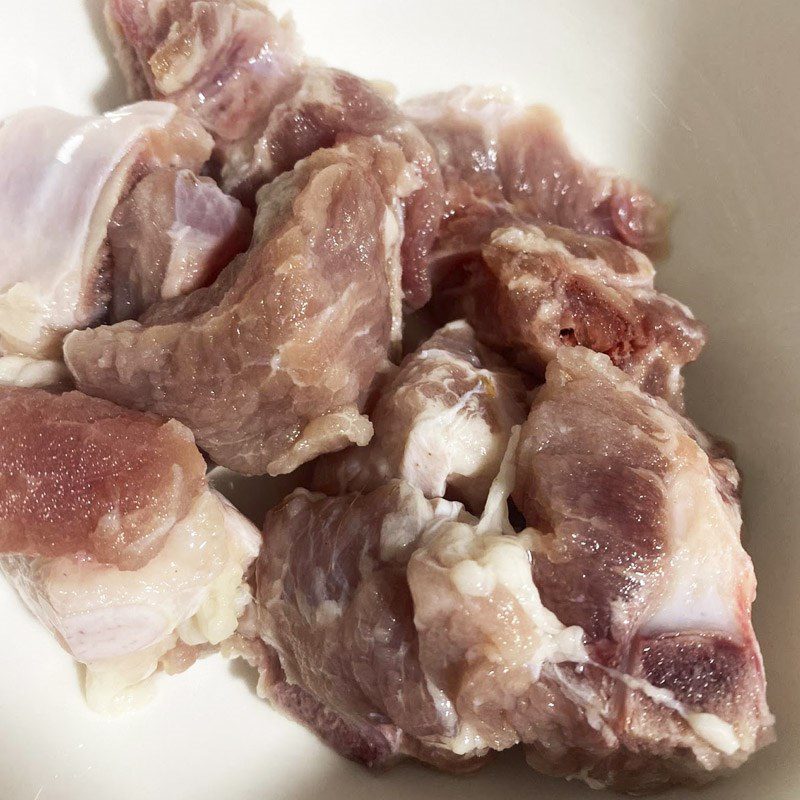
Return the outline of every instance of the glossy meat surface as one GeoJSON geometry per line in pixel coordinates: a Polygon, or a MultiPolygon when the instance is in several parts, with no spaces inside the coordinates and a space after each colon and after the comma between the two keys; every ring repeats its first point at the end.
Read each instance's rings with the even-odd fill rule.
{"type": "Polygon", "coordinates": [[[644,394],[604,356],[581,348],[563,348],[548,369],[547,383],[536,395],[529,419],[513,437],[480,521],[446,500],[429,501],[407,484],[395,480],[367,494],[331,498],[298,490],[266,517],[264,548],[257,567],[256,620],[248,635],[261,649],[262,693],[346,755],[374,765],[412,755],[449,770],[477,766],[486,752],[523,744],[535,769],[635,793],[679,783],[700,784],[738,765],[772,738],[773,721],[766,704],[763,669],[749,614],[755,588],[750,562],[740,543],[736,469],[729,460],[711,454],[706,438],[662,401],[644,394]],[[531,527],[516,534],[507,520],[506,502],[510,490],[531,527]]]}
{"type": "Polygon", "coordinates": [[[204,481],[205,465],[187,430],[178,423],[120,408],[109,402],[73,392],[58,396],[34,389],[0,388],[0,551],[35,556],[59,556],[79,551],[124,569],[139,567],[156,553],[170,529],[186,513],[204,481]]]}
{"type": "Polygon", "coordinates": [[[54,390],[64,389],[71,385],[71,378],[66,367],[61,359],[42,359],[16,355],[0,356],[0,386],[49,389],[54,390]]]}
{"type": "Polygon", "coordinates": [[[538,106],[523,109],[508,91],[496,88],[461,86],[448,92],[417,98],[405,104],[403,108],[435,147],[447,188],[451,214],[457,216],[476,203],[504,200],[529,221],[558,225],[581,233],[608,236],[651,255],[662,254],[666,247],[668,214],[666,209],[644,188],[627,179],[589,164],[572,151],[559,119],[549,108],[538,106]]]}
{"type": "Polygon", "coordinates": [[[106,0],[106,17],[132,96],[168,99],[193,115],[215,136],[215,159],[222,188],[250,204],[259,186],[286,171],[318,149],[333,146],[341,135],[380,135],[399,144],[417,171],[419,183],[401,202],[405,220],[402,247],[404,296],[410,307],[420,307],[430,296],[427,258],[443,213],[442,182],[435,156],[429,143],[399,109],[390,96],[371,83],[349,73],[306,60],[289,22],[277,20],[264,5],[240,0],[106,0]]]}
{"type": "MultiPolygon", "coordinates": [[[[566,624],[582,626],[589,654],[596,664],[628,676],[612,694],[600,674],[586,673],[618,741],[604,755],[602,747],[580,755],[589,778],[631,789],[648,789],[684,776],[703,781],[708,772],[735,766],[772,738],[772,719],[766,704],[763,664],[749,614],[756,590],[752,565],[741,545],[737,471],[730,460],[715,455],[706,437],[664,403],[641,392],[603,356],[581,348],[563,348],[548,368],[546,386],[539,392],[521,435],[514,498],[528,522],[540,531],[533,552],[533,576],[544,603],[566,624]],[[660,692],[665,690],[682,709],[672,714],[660,692]],[[643,682],[659,691],[636,691],[643,682]]],[[[531,758],[557,774],[572,767],[548,754],[549,742],[534,743],[531,758]]]]}
{"type": "MultiPolygon", "coordinates": [[[[426,500],[416,488],[395,480],[369,493],[333,498],[299,489],[268,514],[264,527],[265,545],[256,564],[257,637],[277,654],[277,664],[262,660],[262,692],[291,716],[299,717],[341,753],[373,765],[387,764],[408,753],[443,766],[463,759],[439,741],[455,737],[458,725],[451,704],[438,687],[429,684],[420,665],[412,602],[405,574],[407,562],[424,527],[462,515],[461,504],[426,500]],[[296,704],[302,699],[305,710],[314,712],[303,714],[296,704]]],[[[474,754],[470,752],[461,767],[468,768],[474,754]]]]}
{"type": "Polygon", "coordinates": [[[105,6],[107,24],[133,100],[148,97],[169,100],[197,118],[221,146],[259,135],[270,111],[295,77],[302,59],[302,51],[290,22],[278,20],[262,3],[245,0],[107,0],[105,6]]]}
{"type": "Polygon", "coordinates": [[[149,695],[149,677],[162,665],[168,672],[180,671],[232,634],[251,595],[244,579],[261,543],[258,531],[222,497],[207,487],[204,463],[188,430],[175,421],[167,422],[74,392],[56,396],[36,389],[0,389],[0,568],[31,610],[75,659],[86,666],[86,700],[95,711],[116,713],[137,705],[149,695]]]}
{"type": "Polygon", "coordinates": [[[378,139],[355,138],[332,149],[319,151],[261,190],[253,242],[249,250],[224,269],[213,286],[151,307],[141,320],[75,333],[65,342],[65,359],[80,389],[125,405],[176,418],[191,428],[199,445],[219,464],[249,474],[288,472],[319,454],[370,440],[372,426],[361,413],[373,380],[400,332],[399,249],[403,224],[396,207],[414,181],[414,173],[397,146],[378,139]]]}

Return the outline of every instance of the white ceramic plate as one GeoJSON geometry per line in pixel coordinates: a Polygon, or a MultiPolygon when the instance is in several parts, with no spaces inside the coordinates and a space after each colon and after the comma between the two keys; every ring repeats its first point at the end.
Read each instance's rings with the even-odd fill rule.
{"type": "MultiPolygon", "coordinates": [[[[291,6],[309,52],[370,77],[389,78],[406,95],[467,82],[512,84],[526,100],[550,102],[563,116],[574,141],[587,155],[638,177],[678,203],[672,258],[660,268],[660,287],[689,303],[710,326],[711,340],[699,364],[689,371],[689,408],[700,424],[734,441],[745,480],[746,539],[760,579],[755,622],[767,661],[771,704],[778,717],[779,743],[760,754],[734,777],[703,791],[707,798],[795,800],[800,792],[800,597],[800,287],[800,59],[800,5],[790,0],[735,4],[724,0],[365,0],[276,0],[273,7],[282,13],[291,6]]],[[[377,777],[331,754],[308,733],[274,713],[254,695],[252,678],[244,668],[213,657],[178,677],[161,680],[159,697],[146,710],[121,719],[103,719],[84,708],[76,667],[3,585],[0,589],[0,800],[216,800],[406,798],[489,800],[503,797],[600,798],[585,787],[541,778],[523,766],[520,752],[505,754],[476,777],[452,778],[409,764],[377,777]]],[[[31,104],[55,104],[76,112],[108,107],[123,100],[116,74],[109,66],[97,0],[0,0],[0,117],[31,104]]],[[[270,491],[261,480],[239,487],[250,509],[265,505],[270,491]]]]}

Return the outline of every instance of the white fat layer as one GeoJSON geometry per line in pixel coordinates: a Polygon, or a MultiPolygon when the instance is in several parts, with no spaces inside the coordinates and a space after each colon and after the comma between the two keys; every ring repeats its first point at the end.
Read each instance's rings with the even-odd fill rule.
{"type": "Polygon", "coordinates": [[[151,131],[164,128],[178,112],[172,104],[149,101],[130,105],[98,117],[83,117],[44,107],[25,110],[6,120],[0,129],[0,237],[4,244],[4,255],[0,270],[0,352],[34,355],[54,355],[63,332],[90,324],[101,310],[93,293],[84,291],[97,264],[109,219],[118,201],[137,151],[136,146],[151,131]]]}
{"type": "Polygon", "coordinates": [[[479,535],[491,530],[505,534],[510,534],[514,532],[508,517],[508,500],[514,485],[516,474],[516,454],[519,442],[521,426],[514,426],[511,430],[505,453],[503,457],[497,474],[490,487],[482,516],[475,531],[479,535]]]}
{"type": "MultiPolygon", "coordinates": [[[[649,259],[641,253],[631,248],[627,248],[627,254],[636,263],[637,271],[630,273],[618,273],[602,258],[591,259],[575,257],[561,241],[547,237],[541,229],[531,224],[521,228],[502,228],[495,231],[491,238],[492,243],[508,249],[531,254],[556,255],[566,261],[572,271],[600,278],[611,285],[622,286],[632,289],[640,288],[651,289],[655,275],[655,271],[649,259]]],[[[523,274],[516,279],[525,287],[527,281],[531,281],[531,288],[535,289],[542,281],[532,275],[523,274]]]]}
{"type": "Polygon", "coordinates": [[[642,635],[686,631],[724,633],[736,639],[741,637],[741,622],[737,614],[742,585],[753,581],[751,564],[740,544],[739,533],[741,522],[738,505],[726,502],[720,493],[706,454],[688,435],[681,431],[671,438],[665,448],[673,466],[665,482],[666,503],[669,517],[669,581],[657,605],[651,609],[641,628],[642,635]]]}
{"type": "Polygon", "coordinates": [[[417,486],[429,497],[444,496],[449,483],[458,482],[458,487],[473,506],[480,506],[490,477],[496,469],[507,441],[504,430],[493,432],[481,407],[487,398],[498,394],[495,377],[490,370],[480,369],[447,351],[434,348],[420,351],[415,357],[420,361],[431,361],[424,383],[436,384],[438,399],[426,398],[407,431],[399,469],[400,477],[417,486]],[[454,380],[467,382],[468,388],[460,395],[451,390],[454,380]],[[454,378],[453,367],[460,373],[454,378]],[[455,393],[455,402],[449,402],[455,393]]]}
{"type": "Polygon", "coordinates": [[[453,524],[442,541],[443,547],[437,550],[438,559],[446,565],[450,562],[450,579],[457,591],[465,597],[489,597],[501,588],[511,595],[529,619],[536,634],[532,639],[525,662],[533,680],[537,680],[544,664],[566,661],[581,663],[589,660],[583,642],[583,630],[577,626],[565,627],[552,612],[543,605],[532,577],[529,549],[531,540],[525,535],[511,536],[486,533],[476,537],[474,530],[465,524],[453,524]]]}
{"type": "Polygon", "coordinates": [[[172,634],[147,648],[127,656],[115,658],[86,665],[84,689],[87,705],[96,712],[107,715],[119,715],[142,707],[153,699],[155,691],[155,676],[160,658],[164,655],[176,644],[177,636],[172,634]]]}
{"type": "Polygon", "coordinates": [[[487,752],[491,749],[490,743],[485,740],[471,724],[460,721],[458,714],[451,700],[442,689],[426,679],[427,688],[436,708],[438,717],[444,728],[453,728],[457,731],[452,737],[431,736],[422,738],[433,745],[444,749],[457,755],[474,755],[487,752]]]}
{"type": "Polygon", "coordinates": [[[407,493],[399,510],[387,513],[381,522],[380,539],[380,561],[385,562],[405,562],[410,548],[417,541],[421,530],[435,527],[443,522],[461,518],[465,513],[461,503],[443,500],[428,501],[420,491],[410,486],[404,485],[401,491],[407,493]]]}
{"type": "Polygon", "coordinates": [[[595,664],[593,665],[635,690],[640,692],[656,703],[675,712],[685,720],[697,736],[716,749],[727,755],[735,754],[742,746],[733,726],[723,720],[719,716],[709,713],[689,711],[683,703],[676,699],[670,690],[654,686],[645,679],[634,677],[614,669],[595,664]]]}
{"type": "Polygon", "coordinates": [[[69,373],[63,361],[55,359],[36,359],[25,356],[10,356],[0,356],[0,386],[11,386],[21,388],[56,388],[66,385],[70,379],[69,373]]]}
{"type": "Polygon", "coordinates": [[[402,351],[402,329],[403,325],[402,310],[403,295],[402,280],[401,246],[404,234],[404,225],[402,205],[400,199],[396,198],[392,208],[387,206],[382,224],[382,233],[384,244],[384,256],[389,293],[391,320],[390,339],[393,349],[392,357],[399,357],[402,351]]]}
{"type": "Polygon", "coordinates": [[[458,727],[457,733],[453,736],[442,741],[441,744],[445,746],[448,751],[460,756],[488,752],[491,748],[491,743],[486,741],[470,723],[461,723],[458,727]]]}
{"type": "MultiPolygon", "coordinates": [[[[195,30],[191,43],[185,39],[181,42],[181,47],[172,50],[172,56],[169,60],[169,68],[158,70],[153,76],[156,88],[160,94],[167,95],[181,91],[198,75],[206,64],[208,57],[208,51],[202,40],[202,30],[199,25],[195,30]],[[179,56],[175,57],[176,52],[179,56]]],[[[171,34],[175,33],[185,38],[185,28],[179,28],[175,22],[171,34]]],[[[225,23],[230,27],[230,21],[225,18],[225,23]]],[[[224,18],[218,17],[218,25],[224,18]]],[[[228,27],[229,35],[234,32],[228,27]]]]}
{"type": "Polygon", "coordinates": [[[727,755],[733,755],[740,747],[740,743],[733,726],[726,722],[716,715],[708,713],[689,712],[683,715],[685,719],[695,733],[713,747],[727,755]]]}
{"type": "Polygon", "coordinates": [[[589,659],[583,643],[583,630],[577,626],[567,627],[542,603],[532,575],[530,554],[534,532],[515,534],[508,520],[507,499],[515,481],[515,457],[519,435],[519,426],[514,427],[499,472],[491,487],[482,519],[474,525],[464,521],[454,521],[423,532],[423,542],[436,562],[448,570],[451,583],[467,603],[472,598],[488,598],[501,588],[511,595],[531,622],[531,628],[535,633],[528,645],[528,651],[524,659],[532,680],[537,680],[545,663],[584,662],[589,659]]]}
{"type": "Polygon", "coordinates": [[[291,473],[298,467],[322,454],[343,449],[351,444],[366,446],[372,437],[373,425],[366,416],[361,414],[355,406],[349,406],[314,419],[306,425],[300,436],[288,450],[267,465],[267,473],[273,476],[291,473]]]}
{"type": "Polygon", "coordinates": [[[249,591],[243,580],[244,572],[257,555],[261,539],[259,532],[215,490],[203,491],[188,513],[169,534],[161,550],[139,570],[123,570],[82,557],[33,558],[13,555],[1,557],[0,565],[39,620],[55,632],[60,642],[77,660],[87,665],[87,703],[101,711],[123,709],[131,698],[122,697],[130,687],[137,694],[136,685],[147,678],[157,667],[158,659],[174,645],[178,637],[188,644],[217,644],[235,631],[238,619],[249,600],[249,591]]]}
{"type": "Polygon", "coordinates": [[[485,458],[492,443],[492,434],[486,421],[478,412],[475,401],[485,391],[481,384],[477,384],[460,396],[454,405],[446,406],[439,402],[431,401],[415,421],[409,433],[400,468],[400,477],[420,487],[427,496],[443,496],[446,491],[448,478],[453,474],[470,476],[481,470],[485,458]]]}

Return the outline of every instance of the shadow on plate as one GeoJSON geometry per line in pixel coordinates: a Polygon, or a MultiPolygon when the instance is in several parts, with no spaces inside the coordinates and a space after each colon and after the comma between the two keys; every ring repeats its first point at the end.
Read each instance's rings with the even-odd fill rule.
{"type": "Polygon", "coordinates": [[[103,9],[104,4],[103,0],[84,0],[84,5],[92,27],[93,34],[100,43],[108,65],[108,72],[99,86],[92,92],[91,97],[93,103],[99,112],[104,112],[117,107],[127,102],[126,90],[122,76],[114,55],[114,49],[107,32],[103,9]]]}

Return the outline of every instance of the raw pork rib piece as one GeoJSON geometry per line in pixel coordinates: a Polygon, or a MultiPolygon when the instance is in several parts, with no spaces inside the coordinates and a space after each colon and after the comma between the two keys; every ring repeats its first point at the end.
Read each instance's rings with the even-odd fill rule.
{"type": "Polygon", "coordinates": [[[275,108],[262,136],[256,144],[245,182],[258,183],[292,166],[294,162],[321,147],[331,146],[342,134],[380,135],[399,144],[407,158],[417,169],[418,183],[403,201],[404,227],[402,250],[404,302],[411,308],[418,308],[427,302],[431,294],[428,257],[444,212],[443,184],[432,148],[422,134],[399,110],[393,100],[369,82],[343,71],[322,67],[309,67],[293,96],[275,108]]]}
{"type": "Polygon", "coordinates": [[[419,184],[402,201],[405,217],[403,246],[403,286],[406,302],[416,309],[430,297],[427,257],[443,214],[443,188],[434,153],[428,142],[382,89],[349,73],[307,62],[289,23],[277,20],[265,6],[245,0],[106,0],[106,17],[132,96],[168,99],[196,117],[215,136],[215,156],[222,188],[249,203],[258,188],[318,149],[333,146],[341,134],[380,135],[399,144],[408,160],[417,166],[419,184]]]}
{"type": "Polygon", "coordinates": [[[310,727],[341,754],[372,766],[385,766],[407,754],[445,768],[459,770],[475,768],[478,754],[462,736],[455,710],[443,690],[428,680],[420,663],[413,605],[406,576],[407,562],[423,530],[465,515],[460,504],[443,500],[427,501],[419,490],[401,481],[394,481],[369,493],[330,498],[298,489],[267,515],[264,527],[265,543],[256,566],[256,620],[251,629],[263,644],[261,655],[252,647],[243,650],[262,671],[258,691],[280,710],[310,727]]]}
{"type": "Polygon", "coordinates": [[[186,427],[74,392],[56,396],[40,390],[0,388],[0,566],[36,615],[76,659],[87,666],[87,700],[96,710],[122,710],[132,701],[161,661],[186,667],[198,647],[217,644],[233,632],[250,595],[243,576],[259,550],[259,532],[205,482],[205,464],[186,427]]]}
{"type": "Polygon", "coordinates": [[[507,355],[519,365],[539,377],[562,344],[581,345],[606,354],[647,392],[666,399],[677,408],[683,407],[681,366],[697,358],[705,342],[705,330],[684,305],[653,289],[654,270],[646,256],[607,237],[590,236],[554,226],[526,226],[495,229],[480,252],[455,267],[441,283],[434,300],[436,313],[443,318],[465,317],[473,325],[481,341],[507,355]]]}
{"type": "Polygon", "coordinates": [[[710,443],[694,426],[659,400],[644,394],[604,356],[582,348],[562,348],[547,370],[547,379],[521,432],[514,499],[527,521],[540,531],[532,551],[534,580],[545,605],[565,624],[583,627],[589,658],[608,673],[587,669],[584,680],[587,720],[593,711],[601,721],[596,744],[563,741],[564,749],[547,738],[529,739],[531,763],[553,774],[573,774],[577,769],[589,780],[633,790],[651,789],[683,775],[702,780],[710,770],[736,766],[757,748],[771,741],[773,720],[766,705],[764,669],[749,612],[755,596],[755,578],[749,557],[741,546],[738,475],[732,461],[709,454],[710,443]]]}
{"type": "Polygon", "coordinates": [[[369,764],[385,764],[407,754],[450,770],[476,767],[485,753],[523,743],[533,766],[543,771],[638,793],[674,783],[703,782],[739,764],[773,737],[761,659],[749,617],[755,588],[751,564],[739,541],[738,477],[731,461],[708,455],[704,437],[662,401],[644,394],[603,355],[580,348],[561,348],[521,433],[514,434],[480,522],[448,500],[428,501],[412,486],[395,480],[369,493],[330,498],[299,489],[266,516],[263,549],[257,562],[255,618],[240,629],[238,647],[261,671],[260,692],[281,710],[309,726],[342,754],[369,764]],[[506,503],[511,487],[528,521],[538,526],[515,534],[508,521],[506,503]]]}
{"type": "Polygon", "coordinates": [[[481,510],[508,443],[511,428],[524,422],[527,411],[526,390],[520,376],[501,359],[478,342],[472,329],[466,322],[458,321],[443,327],[404,360],[398,372],[382,390],[370,416],[375,432],[369,446],[352,448],[320,459],[315,468],[313,487],[332,495],[377,488],[391,478],[401,478],[432,498],[455,494],[475,512],[481,510]]]}
{"type": "Polygon", "coordinates": [[[81,391],[180,420],[192,430],[198,442],[218,464],[249,474],[284,474],[320,454],[370,440],[373,426],[361,413],[376,372],[385,363],[391,342],[400,336],[400,246],[403,222],[397,202],[415,185],[415,173],[395,144],[357,137],[332,149],[319,151],[261,190],[252,248],[227,267],[211,287],[151,307],[139,321],[75,332],[64,343],[65,360],[81,391]]]}
{"type": "Polygon", "coordinates": [[[16,354],[40,358],[58,357],[62,338],[68,331],[98,322],[105,314],[111,289],[109,255],[106,241],[107,227],[118,202],[144,174],[163,166],[199,168],[210,154],[212,142],[204,130],[170,103],[141,102],[98,117],[80,117],[48,107],[25,110],[0,123],[0,237],[4,244],[0,275],[0,354],[16,354]]]}
{"type": "Polygon", "coordinates": [[[560,121],[550,109],[538,106],[523,109],[506,90],[495,88],[461,86],[449,92],[422,97],[405,103],[404,110],[435,147],[448,191],[448,203],[452,215],[458,216],[472,204],[505,200],[530,221],[554,224],[587,234],[610,236],[651,255],[658,255],[666,248],[668,212],[648,191],[626,179],[587,164],[574,154],[566,141],[560,121]]]}
{"type": "Polygon", "coordinates": [[[252,231],[252,217],[237,200],[224,194],[210,178],[199,178],[189,170],[162,169],[154,172],[141,180],[126,199],[117,207],[108,230],[109,244],[113,266],[112,321],[137,318],[155,301],[176,297],[212,283],[222,268],[248,247],[252,231]]]}

